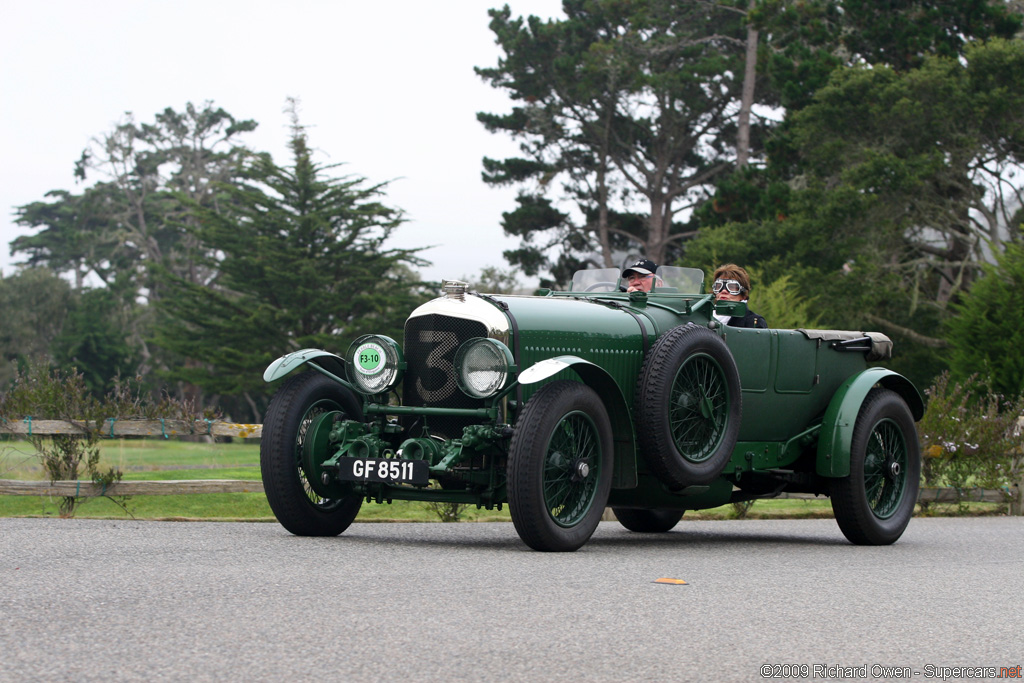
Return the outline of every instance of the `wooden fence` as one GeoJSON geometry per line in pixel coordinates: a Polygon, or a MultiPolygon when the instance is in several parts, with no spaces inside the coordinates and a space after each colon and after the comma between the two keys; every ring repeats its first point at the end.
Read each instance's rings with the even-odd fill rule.
{"type": "Polygon", "coordinates": [[[125,436],[162,437],[204,436],[221,437],[260,438],[262,433],[262,424],[239,424],[208,420],[186,420],[160,419],[148,420],[126,419],[109,419],[98,424],[91,422],[76,422],[52,420],[37,420],[28,417],[18,420],[0,419],[0,433],[25,436],[40,435],[67,435],[84,434],[95,430],[101,437],[114,438],[125,436]]]}
{"type": "MultiPolygon", "coordinates": [[[[261,438],[262,424],[240,424],[206,420],[108,420],[98,424],[24,418],[16,421],[0,419],[0,433],[24,436],[84,434],[93,429],[106,438],[129,436],[176,438],[190,436],[261,438]]],[[[69,496],[122,495],[171,495],[209,493],[264,492],[263,483],[257,480],[191,480],[123,481],[104,488],[90,481],[24,481],[0,479],[0,495],[69,496]]],[[[1020,484],[1005,490],[940,488],[922,487],[917,500],[922,503],[993,502],[1010,502],[1010,514],[1022,515],[1020,484]]],[[[799,499],[821,498],[810,494],[784,494],[778,498],[799,499]]]]}
{"type": "Polygon", "coordinates": [[[91,481],[28,481],[0,479],[0,495],[23,495],[69,497],[83,497],[105,495],[130,496],[141,495],[181,495],[203,493],[263,493],[264,489],[262,481],[258,480],[175,480],[123,481],[104,487],[91,481]]]}
{"type": "MultiPolygon", "coordinates": [[[[127,419],[109,419],[99,423],[50,420],[35,420],[27,417],[19,420],[0,419],[0,432],[25,437],[34,436],[79,435],[94,431],[104,438],[134,437],[177,438],[192,436],[261,438],[262,424],[244,424],[207,420],[184,420],[162,419],[149,420],[127,419]]],[[[107,495],[181,495],[201,493],[228,493],[251,492],[262,493],[264,489],[261,480],[178,480],[122,481],[106,487],[87,481],[28,481],[0,479],[0,495],[24,495],[69,497],[107,495]]]]}

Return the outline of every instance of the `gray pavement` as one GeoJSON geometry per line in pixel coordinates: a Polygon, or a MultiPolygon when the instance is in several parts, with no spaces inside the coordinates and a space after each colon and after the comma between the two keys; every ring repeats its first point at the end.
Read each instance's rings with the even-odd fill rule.
{"type": "Polygon", "coordinates": [[[968,671],[946,672],[942,667],[1016,667],[1024,662],[1024,518],[915,519],[897,545],[874,548],[848,545],[833,520],[683,521],[671,534],[632,534],[614,522],[603,522],[592,540],[575,554],[541,554],[525,548],[510,524],[355,524],[339,538],[295,538],[277,524],[0,519],[0,681],[274,680],[435,681],[760,681],[765,672],[806,680],[964,680],[968,671]],[[661,577],[685,580],[687,585],[657,584],[661,577]],[[908,677],[880,667],[910,667],[908,677]]]}

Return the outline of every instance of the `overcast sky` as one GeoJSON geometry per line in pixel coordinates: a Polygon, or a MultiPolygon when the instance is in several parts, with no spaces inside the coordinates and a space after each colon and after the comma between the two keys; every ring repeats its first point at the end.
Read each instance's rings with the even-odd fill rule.
{"type": "MultiPolygon", "coordinates": [[[[501,252],[517,244],[501,234],[501,213],[514,207],[514,189],[491,189],[480,180],[482,156],[503,157],[516,151],[511,140],[487,133],[475,119],[476,111],[508,111],[511,101],[476,77],[473,66],[495,66],[499,53],[488,25],[487,9],[505,4],[483,0],[383,0],[291,0],[282,3],[263,0],[40,0],[36,2],[0,0],[0,269],[9,276],[17,259],[9,254],[9,241],[26,232],[13,222],[14,207],[42,199],[49,189],[81,190],[73,176],[73,164],[91,139],[111,130],[128,111],[140,122],[151,122],[158,111],[211,100],[237,118],[257,120],[259,128],[245,139],[253,149],[271,152],[278,163],[289,164],[287,116],[283,112],[287,96],[301,99],[301,117],[320,162],[345,162],[339,173],[362,176],[373,182],[391,181],[387,202],[405,211],[410,221],[397,232],[399,246],[435,246],[423,255],[435,264],[420,271],[429,279],[475,275],[485,265],[506,266],[501,252]]],[[[509,0],[513,14],[562,17],[560,0],[509,0]]]]}

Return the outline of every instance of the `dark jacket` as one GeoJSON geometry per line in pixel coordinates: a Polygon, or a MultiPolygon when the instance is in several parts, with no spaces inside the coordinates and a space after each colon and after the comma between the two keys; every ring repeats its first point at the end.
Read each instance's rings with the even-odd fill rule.
{"type": "Polygon", "coordinates": [[[765,329],[768,327],[765,319],[748,308],[746,315],[742,317],[731,317],[728,322],[728,326],[748,328],[758,328],[765,329]]]}

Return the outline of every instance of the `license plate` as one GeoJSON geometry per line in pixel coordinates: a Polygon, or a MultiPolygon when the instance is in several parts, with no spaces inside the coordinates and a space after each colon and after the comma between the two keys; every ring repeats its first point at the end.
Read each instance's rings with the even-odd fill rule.
{"type": "Polygon", "coordinates": [[[364,481],[394,484],[402,484],[425,485],[429,483],[429,464],[424,460],[405,460],[396,458],[388,459],[372,459],[343,457],[338,460],[339,470],[338,479],[352,481],[364,481]]]}

